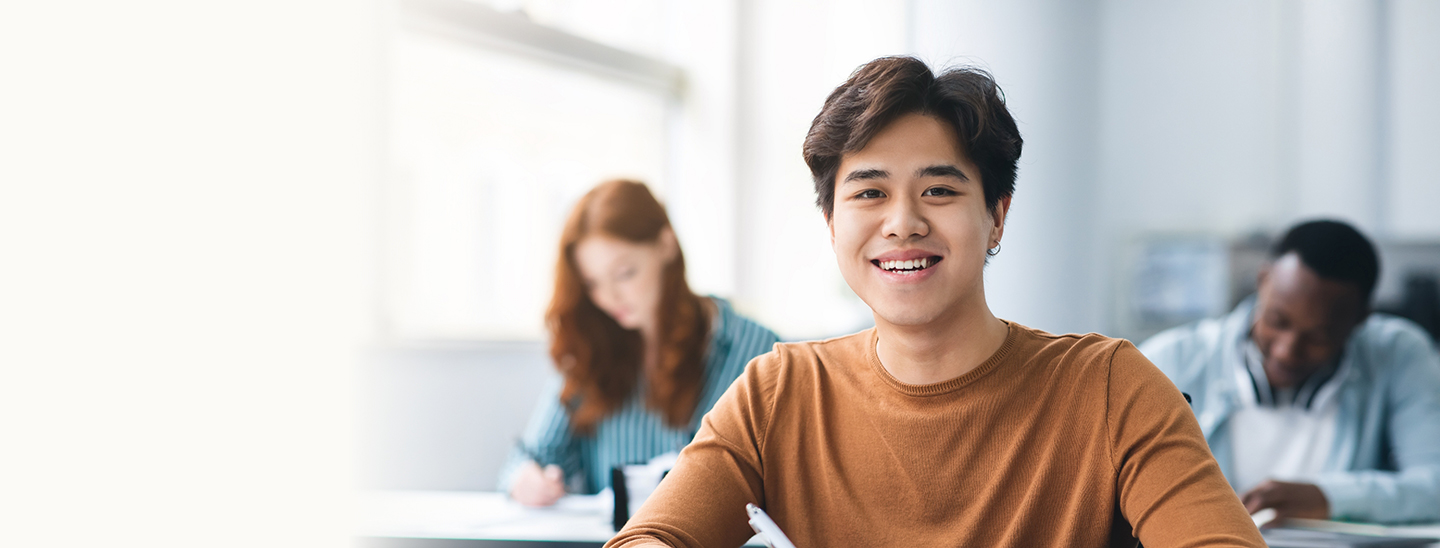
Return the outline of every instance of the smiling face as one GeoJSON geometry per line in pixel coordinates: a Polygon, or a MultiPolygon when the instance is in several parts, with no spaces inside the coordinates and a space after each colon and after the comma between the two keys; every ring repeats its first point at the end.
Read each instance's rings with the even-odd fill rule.
{"type": "Polygon", "coordinates": [[[1001,239],[1009,198],[1004,198],[993,213],[986,208],[979,170],[965,154],[951,126],[934,117],[907,113],[876,134],[863,149],[842,156],[836,179],[833,213],[829,221],[832,243],[841,273],[854,292],[873,309],[877,321],[904,326],[922,326],[984,306],[983,271],[987,251],[1001,239]]]}
{"type": "Polygon", "coordinates": [[[1263,367],[1270,385],[1279,388],[1298,386],[1339,354],[1350,334],[1366,315],[1365,299],[1360,289],[1352,284],[1320,277],[1293,252],[1278,258],[1261,276],[1251,335],[1263,357],[1263,367]]]}
{"type": "Polygon", "coordinates": [[[674,260],[678,247],[672,234],[667,227],[655,243],[636,243],[601,234],[590,235],[580,240],[574,247],[574,259],[588,296],[595,305],[624,328],[634,330],[653,327],[661,297],[664,269],[674,260]]]}

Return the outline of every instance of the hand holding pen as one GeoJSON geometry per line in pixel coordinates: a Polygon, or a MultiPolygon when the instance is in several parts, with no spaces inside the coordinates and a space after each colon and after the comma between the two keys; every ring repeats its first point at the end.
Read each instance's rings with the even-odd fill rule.
{"type": "Polygon", "coordinates": [[[510,489],[510,497],[523,505],[534,507],[550,506],[556,503],[565,493],[563,469],[554,464],[545,464],[536,451],[535,452],[517,440],[517,448],[529,458],[517,473],[510,489]]]}

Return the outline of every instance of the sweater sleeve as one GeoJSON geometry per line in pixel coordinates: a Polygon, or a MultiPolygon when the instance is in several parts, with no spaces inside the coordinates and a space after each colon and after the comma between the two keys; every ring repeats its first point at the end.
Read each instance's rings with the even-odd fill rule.
{"type": "Polygon", "coordinates": [[[683,450],[675,466],[647,501],[605,547],[671,546],[685,547],[739,546],[752,536],[744,508],[746,502],[764,506],[762,449],[774,402],[775,372],[781,361],[776,351],[754,359],[704,418],[694,441],[683,450]]]}
{"type": "Polygon", "coordinates": [[[1358,470],[1330,472],[1317,477],[1315,482],[1325,494],[1333,517],[1385,523],[1422,522],[1440,519],[1440,357],[1419,329],[1399,331],[1387,347],[1390,351],[1389,374],[1385,380],[1383,413],[1394,470],[1358,470]]]}
{"type": "Polygon", "coordinates": [[[1152,548],[1211,546],[1265,546],[1263,539],[1209,451],[1196,419],[1178,389],[1129,342],[1121,341],[1110,360],[1106,410],[1112,465],[1115,469],[1120,510],[1143,545],[1152,548]]]}

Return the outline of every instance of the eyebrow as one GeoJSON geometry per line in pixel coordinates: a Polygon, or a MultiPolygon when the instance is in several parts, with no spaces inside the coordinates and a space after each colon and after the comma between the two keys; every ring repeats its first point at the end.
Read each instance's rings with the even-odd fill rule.
{"type": "Polygon", "coordinates": [[[850,172],[841,183],[859,180],[882,179],[889,178],[889,172],[879,169],[864,169],[850,172]]]}
{"type": "MultiPolygon", "coordinates": [[[[916,177],[952,177],[964,181],[969,181],[968,176],[957,167],[947,164],[931,165],[917,170],[916,177]]],[[[862,169],[848,173],[841,183],[863,180],[884,179],[889,178],[889,172],[881,169],[862,169]]]]}
{"type": "Polygon", "coordinates": [[[962,181],[969,181],[969,178],[961,170],[954,166],[946,164],[947,165],[936,165],[923,168],[917,171],[917,177],[936,176],[947,176],[956,178],[962,181]]]}

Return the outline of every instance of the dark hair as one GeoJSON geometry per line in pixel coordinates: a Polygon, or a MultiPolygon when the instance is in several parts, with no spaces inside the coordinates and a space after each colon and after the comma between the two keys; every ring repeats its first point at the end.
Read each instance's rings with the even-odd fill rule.
{"type": "Polygon", "coordinates": [[[818,206],[828,219],[833,214],[835,181],[842,155],[862,149],[878,132],[903,115],[917,113],[933,116],[950,124],[964,148],[964,153],[978,166],[987,208],[993,211],[998,201],[1013,194],[1018,160],[1023,142],[1013,118],[1006,108],[1003,94],[991,75],[981,69],[965,67],[946,70],[937,77],[921,60],[907,56],[878,58],[858,68],[846,82],[833,91],[814,120],[804,142],[803,155],[814,179],[818,206]]]}
{"type": "MultiPolygon", "coordinates": [[[[569,407],[571,427],[587,435],[610,413],[620,408],[638,385],[645,354],[640,333],[622,327],[592,302],[582,281],[573,251],[580,240],[592,235],[605,235],[631,242],[655,242],[670,224],[666,211],[643,183],[627,180],[611,180],[598,185],[579,200],[563,227],[556,269],[555,290],[545,319],[551,336],[550,355],[565,380],[560,399],[569,407]]],[[[658,314],[660,354],[656,369],[645,378],[647,407],[660,413],[671,428],[683,428],[692,420],[700,395],[709,325],[701,300],[686,284],[683,254],[677,249],[674,260],[664,268],[658,314]]]]}
{"type": "Polygon", "coordinates": [[[1295,252],[1304,264],[1322,278],[1350,283],[1362,292],[1364,302],[1369,303],[1379,275],[1379,259],[1373,244],[1357,230],[1346,223],[1330,220],[1316,220],[1293,226],[1271,250],[1271,259],[1277,259],[1291,252],[1295,252]]]}

